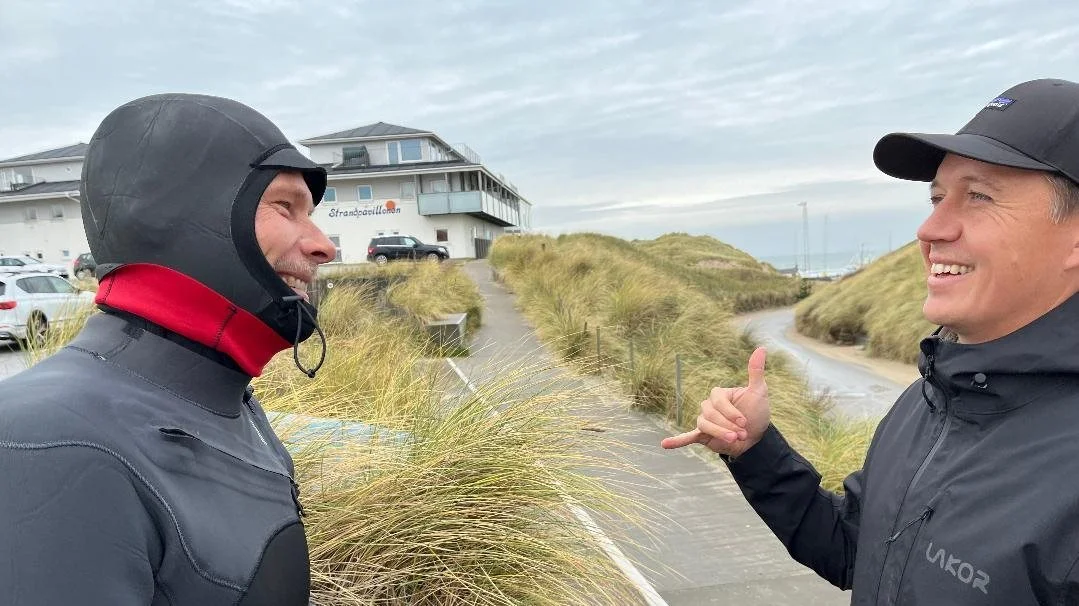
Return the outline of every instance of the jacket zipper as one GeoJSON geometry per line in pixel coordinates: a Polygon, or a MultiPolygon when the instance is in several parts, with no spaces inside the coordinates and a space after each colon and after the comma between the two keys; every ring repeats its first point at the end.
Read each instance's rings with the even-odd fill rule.
{"type": "Polygon", "coordinates": [[[921,515],[910,522],[900,531],[887,540],[894,541],[904,532],[916,523],[921,522],[911,542],[911,548],[908,552],[907,557],[896,584],[894,593],[892,593],[892,602],[895,603],[898,599],[899,593],[905,574],[906,568],[909,566],[911,558],[917,545],[918,538],[926,523],[932,515],[934,511],[933,506],[927,506],[921,515]]]}
{"type": "Polygon", "coordinates": [[[911,520],[901,529],[895,533],[884,542],[891,543],[895,541],[909,528],[920,521],[924,521],[930,517],[933,511],[932,508],[927,506],[921,515],[911,520]]]}
{"type": "MultiPolygon", "coordinates": [[[[166,427],[160,427],[159,430],[163,434],[183,437],[197,441],[205,446],[257,469],[289,479],[291,495],[299,517],[305,517],[305,512],[299,500],[299,486],[293,477],[286,472],[270,469],[264,466],[246,460],[234,454],[217,447],[186,431],[180,428],[166,427]]],[[[253,427],[263,441],[265,441],[257,427],[252,423],[253,427]]]]}
{"type": "MultiPolygon", "coordinates": [[[[950,426],[950,421],[948,396],[943,388],[937,386],[932,380],[934,356],[931,354],[927,356],[927,368],[924,380],[934,386],[939,388],[944,399],[940,412],[943,416],[943,421],[940,432],[933,445],[905,490],[903,499],[898,506],[901,512],[907,496],[917,483],[940,448],[950,426]]],[[[932,509],[928,508],[920,517],[916,518],[885,540],[885,551],[880,574],[878,580],[877,597],[879,601],[883,577],[886,569],[892,543],[908,528],[915,523],[931,515],[932,509]]],[[[930,402],[930,407],[936,412],[936,407],[930,402]]]]}

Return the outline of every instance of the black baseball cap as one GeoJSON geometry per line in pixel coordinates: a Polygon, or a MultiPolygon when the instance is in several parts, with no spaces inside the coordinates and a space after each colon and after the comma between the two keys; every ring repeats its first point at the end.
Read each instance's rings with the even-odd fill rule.
{"type": "Polygon", "coordinates": [[[876,166],[884,173],[900,179],[929,182],[934,179],[938,168],[947,152],[992,164],[1060,173],[1079,184],[1079,84],[1059,79],[1038,79],[1016,85],[990,101],[957,134],[892,133],[885,136],[875,146],[873,155],[876,166]]]}

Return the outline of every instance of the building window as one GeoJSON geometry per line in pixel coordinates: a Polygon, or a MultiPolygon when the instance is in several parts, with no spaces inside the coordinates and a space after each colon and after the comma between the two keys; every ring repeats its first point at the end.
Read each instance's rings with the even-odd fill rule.
{"type": "Polygon", "coordinates": [[[366,146],[360,146],[356,147],[344,147],[342,150],[342,158],[341,167],[365,167],[369,165],[369,156],[366,146]]]}
{"type": "Polygon", "coordinates": [[[342,262],[342,253],[339,235],[330,235],[328,237],[334,245],[335,249],[335,257],[332,262],[338,263],[342,262]]]}
{"type": "Polygon", "coordinates": [[[417,139],[400,141],[401,153],[401,161],[418,161],[422,160],[421,145],[421,141],[417,139]]]}
{"type": "Polygon", "coordinates": [[[323,201],[328,202],[337,202],[336,195],[336,191],[335,187],[327,187],[325,193],[323,197],[323,201]]]}
{"type": "Polygon", "coordinates": [[[64,211],[62,205],[52,205],[51,209],[52,213],[51,215],[52,219],[64,219],[64,211]]]}
{"type": "Polygon", "coordinates": [[[448,242],[448,229],[436,229],[436,242],[448,242]]]}
{"type": "Polygon", "coordinates": [[[38,219],[38,211],[37,207],[33,206],[28,206],[25,210],[25,219],[28,221],[34,221],[38,219]]]}
{"type": "Polygon", "coordinates": [[[12,183],[18,185],[28,185],[34,182],[33,172],[31,167],[18,167],[12,169],[12,183]]]}
{"type": "Polygon", "coordinates": [[[401,183],[401,197],[404,199],[415,199],[415,182],[410,180],[401,183]]]}
{"type": "Polygon", "coordinates": [[[357,188],[357,194],[358,200],[363,201],[368,201],[373,200],[373,189],[371,185],[359,185],[357,188]]]}
{"type": "Polygon", "coordinates": [[[410,140],[392,141],[387,144],[388,148],[389,164],[395,164],[402,162],[413,162],[422,160],[421,143],[420,139],[408,139],[410,140]]]}

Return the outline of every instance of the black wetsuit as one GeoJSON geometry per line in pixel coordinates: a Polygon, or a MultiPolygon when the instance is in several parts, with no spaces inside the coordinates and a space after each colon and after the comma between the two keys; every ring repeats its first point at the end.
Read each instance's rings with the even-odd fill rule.
{"type": "Polygon", "coordinates": [[[82,216],[100,284],[96,301],[107,312],[94,315],[80,334],[57,354],[0,383],[0,604],[26,606],[247,605],[300,606],[309,602],[309,558],[293,462],[248,387],[272,356],[309,337],[317,328],[315,310],[277,275],[259,248],[255,234],[255,210],[266,187],[282,169],[301,172],[317,204],[325,191],[326,171],[299,153],[270,121],[245,105],[217,97],[169,94],[143,98],[121,106],[108,115],[92,137],[84,163],[81,187],[82,216]]]}

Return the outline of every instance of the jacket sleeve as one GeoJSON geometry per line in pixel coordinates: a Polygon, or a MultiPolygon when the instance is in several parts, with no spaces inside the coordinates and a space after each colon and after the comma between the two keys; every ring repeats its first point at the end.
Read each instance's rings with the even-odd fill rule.
{"type": "Polygon", "coordinates": [[[862,469],[853,473],[844,480],[845,495],[840,495],[820,488],[821,477],[809,462],[796,453],[774,426],[770,426],[761,440],[737,459],[724,459],[747,501],[784,545],[792,557],[834,585],[845,590],[851,588],[858,535],[863,487],[862,469]]]}
{"type": "Polygon", "coordinates": [[[60,604],[78,604],[86,606],[147,606],[154,599],[154,557],[161,558],[156,529],[137,492],[133,475],[122,462],[107,452],[88,445],[16,445],[0,442],[0,543],[0,591],[4,596],[3,603],[15,606],[50,606],[60,604]]]}

